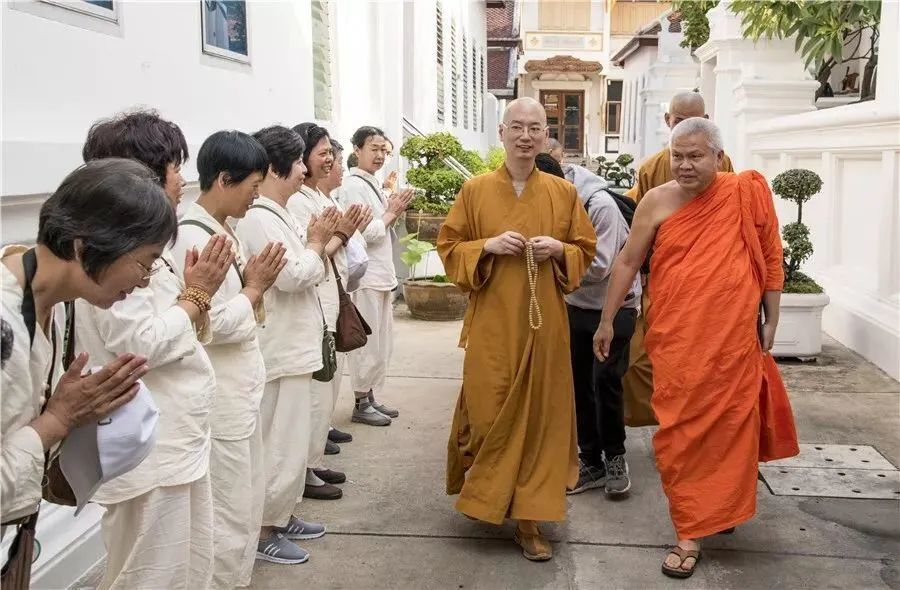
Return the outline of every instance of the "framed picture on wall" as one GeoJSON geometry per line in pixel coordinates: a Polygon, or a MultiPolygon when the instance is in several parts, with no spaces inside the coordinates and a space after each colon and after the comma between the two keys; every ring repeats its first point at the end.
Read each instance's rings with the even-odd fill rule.
{"type": "Polygon", "coordinates": [[[616,136],[606,136],[605,139],[605,153],[618,153],[620,148],[620,137],[616,136]]]}
{"type": "Polygon", "coordinates": [[[118,22],[118,5],[120,0],[39,0],[46,4],[50,4],[80,13],[96,17],[113,22],[118,22]]]}
{"type": "Polygon", "coordinates": [[[248,36],[247,0],[201,0],[201,6],[202,48],[204,53],[244,63],[250,63],[248,36]]]}

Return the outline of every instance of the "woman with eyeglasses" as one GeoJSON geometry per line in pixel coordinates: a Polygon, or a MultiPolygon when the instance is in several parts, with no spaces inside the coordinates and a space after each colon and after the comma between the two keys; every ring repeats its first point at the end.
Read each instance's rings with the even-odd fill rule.
{"type": "MultiPolygon", "coordinates": [[[[0,251],[2,282],[3,350],[0,420],[2,435],[2,488],[0,492],[3,526],[18,524],[22,533],[34,527],[41,498],[46,456],[74,427],[102,419],[134,397],[138,388],[136,383],[148,370],[145,357],[126,351],[102,358],[77,355],[66,372],[60,367],[65,347],[63,302],[81,298],[101,308],[108,308],[144,282],[134,260],[153,261],[176,231],[176,216],[152,174],[145,166],[129,160],[113,159],[86,165],[72,172],[41,207],[36,247],[8,246],[0,251]],[[83,376],[89,361],[94,367],[106,363],[103,369],[83,376]]],[[[23,534],[17,547],[23,551],[28,542],[23,534]]]]}
{"type": "MultiPolygon", "coordinates": [[[[103,362],[125,351],[143,356],[150,370],[143,380],[160,410],[155,448],[138,468],[101,486],[93,499],[107,508],[101,525],[108,555],[105,575],[100,588],[207,588],[210,584],[213,560],[213,507],[209,474],[210,440],[209,416],[216,385],[213,368],[201,343],[210,337],[208,310],[234,259],[230,240],[217,234],[201,252],[191,248],[185,255],[183,277],[178,271],[168,242],[155,259],[133,257],[133,274],[141,282],[131,296],[107,309],[95,308],[85,301],[77,301],[75,318],[78,349],[89,352],[93,360],[103,362]]],[[[167,195],[173,215],[183,189],[180,168],[188,156],[186,141],[180,129],[151,111],[122,114],[94,125],[90,130],[83,151],[85,162],[112,156],[130,157],[150,166],[167,195]]]]}

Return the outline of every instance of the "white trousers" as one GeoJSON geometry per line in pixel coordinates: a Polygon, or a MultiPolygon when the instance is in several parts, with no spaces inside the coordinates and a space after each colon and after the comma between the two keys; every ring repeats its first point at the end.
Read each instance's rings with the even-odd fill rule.
{"type": "Polygon", "coordinates": [[[212,588],[230,590],[236,587],[249,585],[255,561],[265,495],[265,474],[263,455],[261,420],[257,417],[256,428],[249,438],[234,440],[212,439],[210,470],[214,507],[214,562],[212,588]]]}
{"type": "Polygon", "coordinates": [[[308,466],[317,469],[324,467],[324,453],[327,437],[340,387],[345,356],[341,353],[337,353],[337,368],[333,379],[329,382],[325,383],[313,380],[311,387],[311,434],[309,444],[309,453],[308,466]]]}
{"type": "Polygon", "coordinates": [[[311,374],[283,377],[266,383],[260,409],[266,486],[262,526],[286,526],[304,489],[310,437],[311,395],[311,374]]]}
{"type": "Polygon", "coordinates": [[[108,553],[105,575],[99,589],[145,590],[172,589],[197,590],[210,588],[213,562],[213,508],[209,474],[193,482],[185,485],[156,488],[135,498],[119,503],[105,505],[106,510],[101,523],[103,539],[108,553]]]}
{"type": "Polygon", "coordinates": [[[354,392],[366,392],[371,390],[378,394],[384,385],[393,346],[393,311],[392,302],[393,296],[390,291],[378,291],[370,289],[359,289],[351,294],[352,300],[372,330],[365,346],[349,353],[351,384],[354,392]]]}

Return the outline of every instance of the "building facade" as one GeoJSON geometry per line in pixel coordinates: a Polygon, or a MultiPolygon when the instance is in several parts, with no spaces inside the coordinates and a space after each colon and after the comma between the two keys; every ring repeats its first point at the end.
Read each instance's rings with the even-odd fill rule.
{"type": "Polygon", "coordinates": [[[612,64],[611,59],[641,27],[670,8],[670,2],[634,0],[533,0],[523,4],[521,32],[524,52],[519,64],[519,96],[531,96],[543,104],[547,112],[551,135],[561,141],[569,158],[588,160],[600,155],[616,155],[622,151],[624,86],[623,71],[612,64]]]}

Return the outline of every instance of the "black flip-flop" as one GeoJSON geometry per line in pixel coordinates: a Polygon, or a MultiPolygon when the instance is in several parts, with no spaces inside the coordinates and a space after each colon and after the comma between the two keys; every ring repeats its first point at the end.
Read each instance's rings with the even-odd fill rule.
{"type": "Polygon", "coordinates": [[[663,574],[671,578],[684,579],[688,578],[692,576],[701,559],[701,553],[699,549],[695,550],[686,550],[679,546],[675,546],[667,553],[666,558],[673,554],[679,557],[681,560],[677,568],[672,568],[666,565],[665,559],[661,568],[663,574]],[[695,558],[694,566],[689,570],[683,569],[684,562],[689,558],[695,558]]]}

